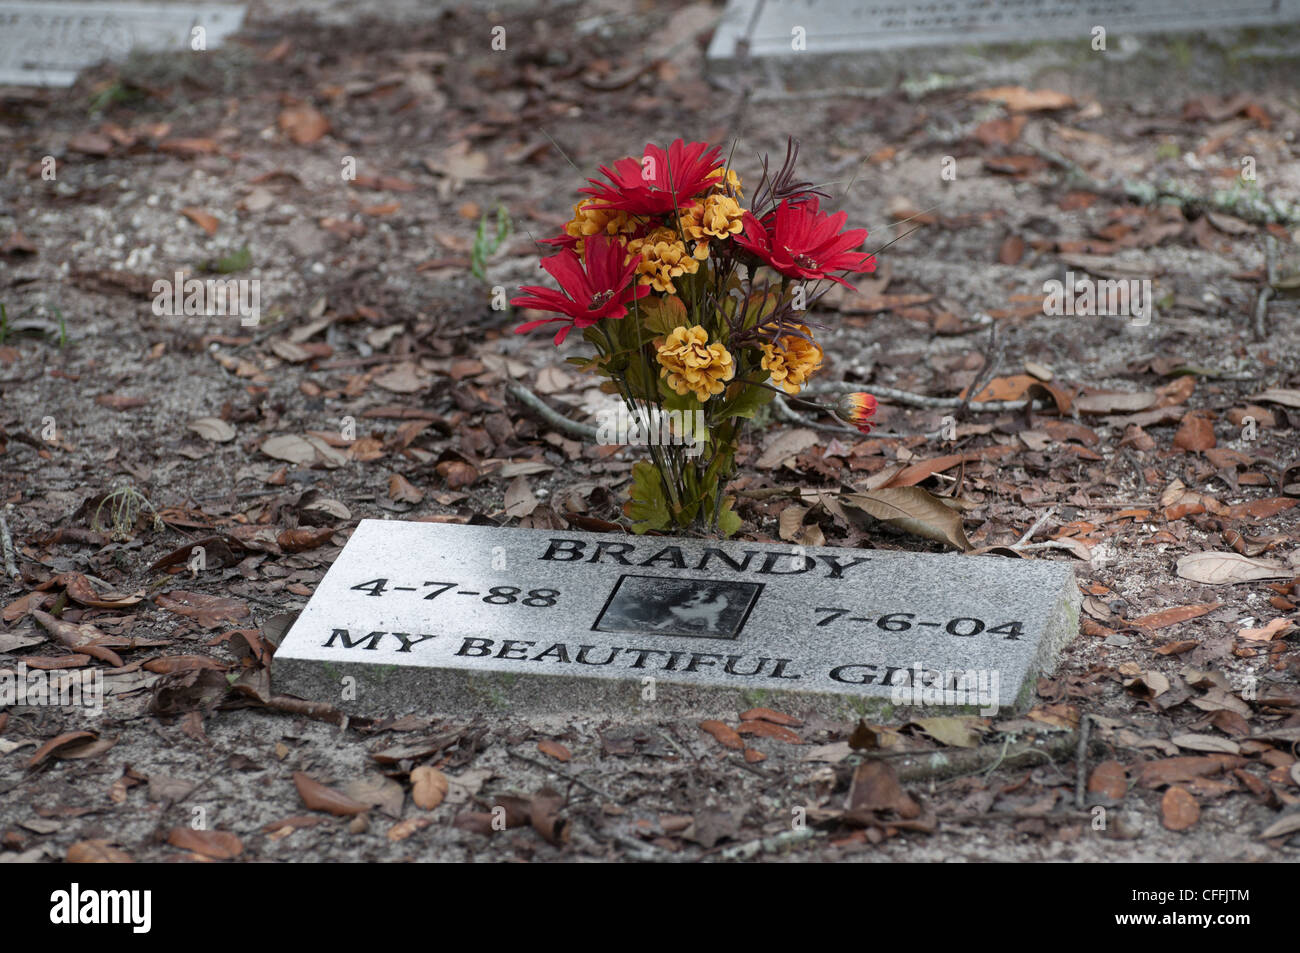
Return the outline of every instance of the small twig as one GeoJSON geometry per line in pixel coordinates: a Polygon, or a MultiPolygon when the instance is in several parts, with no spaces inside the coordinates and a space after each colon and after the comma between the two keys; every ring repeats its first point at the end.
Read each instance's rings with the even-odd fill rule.
{"type": "MultiPolygon", "coordinates": [[[[13,539],[5,515],[0,514],[0,547],[3,551],[3,561],[5,574],[14,579],[21,579],[21,574],[17,565],[13,539]]],[[[8,504],[5,509],[5,513],[12,513],[12,504],[8,504]]]]}
{"type": "Polygon", "coordinates": [[[958,408],[958,416],[964,417],[969,409],[971,400],[986,387],[996,375],[1002,361],[1002,349],[998,347],[997,330],[998,326],[996,321],[990,324],[989,342],[986,348],[984,364],[974,381],[967,387],[966,394],[958,408]]]}
{"type": "Polygon", "coordinates": [[[610,803],[615,803],[616,799],[607,792],[551,765],[521,754],[507,748],[507,755],[530,764],[549,773],[553,773],[571,783],[580,786],[592,793],[604,798],[610,803]]]}
{"type": "Polygon", "coordinates": [[[670,859],[676,862],[677,858],[668,858],[663,851],[651,844],[646,844],[638,842],[632,838],[621,834],[612,834],[611,838],[613,842],[622,846],[633,859],[644,862],[663,862],[670,859]]]}
{"type": "Polygon", "coordinates": [[[785,848],[791,847],[816,837],[816,832],[807,826],[799,829],[794,829],[763,838],[728,847],[720,851],[719,856],[725,860],[746,860],[764,852],[773,853],[785,848]]]}
{"type": "MultiPolygon", "coordinates": [[[[880,400],[922,408],[941,409],[957,409],[963,405],[963,398],[934,397],[892,388],[849,382],[824,382],[808,387],[811,393],[849,393],[861,391],[871,394],[880,400]]],[[[1036,402],[1032,399],[1012,401],[993,401],[973,402],[969,408],[972,412],[995,413],[1023,410],[1036,402]]]]}
{"type": "Polygon", "coordinates": [[[1037,532],[1055,513],[1055,507],[1052,507],[1039,516],[1036,520],[1020,539],[1015,543],[1011,545],[1010,549],[1018,549],[1023,547],[1030,542],[1032,538],[1037,532]]]}
{"type": "Polygon", "coordinates": [[[1276,268],[1276,239],[1268,233],[1265,237],[1266,263],[1266,282],[1259,294],[1254,315],[1254,333],[1256,341],[1264,341],[1267,337],[1267,314],[1268,304],[1275,292],[1275,286],[1277,281],[1276,268]]]}
{"type": "Polygon", "coordinates": [[[852,98],[875,99],[887,96],[891,91],[891,87],[845,87],[841,86],[817,89],[793,90],[761,90],[753,94],[753,103],[782,102],[829,98],[852,98]]]}
{"type": "Polygon", "coordinates": [[[976,823],[993,820],[1029,820],[1040,819],[1046,821],[1090,821],[1094,818],[1090,813],[1074,811],[1052,812],[1038,815],[1024,814],[1013,811],[999,810],[986,812],[982,814],[965,814],[942,816],[938,819],[945,824],[959,824],[976,823]]]}
{"type": "Polygon", "coordinates": [[[1268,303],[1273,295],[1273,288],[1266,286],[1260,290],[1257,300],[1254,316],[1254,332],[1256,341],[1263,341],[1267,335],[1267,311],[1268,303]]]}
{"type": "Polygon", "coordinates": [[[595,442],[598,428],[571,420],[549,406],[522,384],[513,380],[507,386],[507,391],[551,426],[581,439],[595,442]]]}
{"type": "Polygon", "coordinates": [[[1141,464],[1130,447],[1124,447],[1120,453],[1129,464],[1137,478],[1139,485],[1139,492],[1144,493],[1148,490],[1148,483],[1141,464]]]}
{"type": "Polygon", "coordinates": [[[1085,713],[1081,715],[1079,729],[1079,740],[1076,752],[1076,770],[1075,805],[1080,810],[1084,810],[1086,806],[1085,799],[1088,747],[1091,724],[1091,716],[1085,713]]]}

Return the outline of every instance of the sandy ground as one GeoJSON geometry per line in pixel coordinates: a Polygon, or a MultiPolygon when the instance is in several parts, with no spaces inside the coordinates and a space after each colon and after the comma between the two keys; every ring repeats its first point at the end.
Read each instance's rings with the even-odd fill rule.
{"type": "MultiPolygon", "coordinates": [[[[1179,556],[1241,545],[1282,563],[1297,553],[1295,510],[1168,515],[1183,487],[1228,507],[1284,497],[1282,477],[1297,458],[1299,409],[1268,403],[1274,419],[1251,440],[1233,419],[1256,393],[1300,387],[1300,326],[1295,297],[1275,296],[1261,330],[1254,318],[1272,237],[1276,270],[1296,275],[1296,222],[1247,221],[1249,210],[1140,207],[1118,183],[1178,183],[1203,196],[1228,187],[1243,154],[1257,162],[1260,194],[1276,205],[1300,201],[1295,73],[1255,35],[1144,42],[1149,53],[1098,66],[1049,45],[998,57],[939,51],[910,57],[905,77],[862,63],[836,64],[835,78],[875,94],[810,95],[821,76],[800,66],[705,72],[700,43],[674,44],[710,19],[709,4],[476,9],[285,3],[254,4],[241,41],[196,62],[163,55],[90,70],[72,90],[0,94],[0,235],[25,237],[0,253],[0,299],[8,318],[0,353],[0,489],[24,578],[0,584],[3,603],[64,592],[67,572],[146,599],[128,607],[68,606],[62,617],[123,640],[101,719],[54,707],[12,707],[0,715],[0,860],[60,860],[85,841],[103,841],[137,860],[184,859],[169,832],[196,824],[237,834],[246,860],[718,859],[1295,861],[1300,838],[1258,836],[1297,804],[1295,631],[1244,652],[1237,630],[1296,615],[1286,581],[1211,587],[1175,576],[1179,556]],[[996,363],[1003,378],[1040,364],[1075,392],[1178,390],[1182,366],[1195,386],[1136,438],[1123,414],[974,414],[960,423],[963,446],[1014,445],[1017,453],[962,474],[976,545],[1012,544],[1050,507],[1040,543],[1075,521],[1095,524],[1083,554],[1042,548],[1034,556],[1070,561],[1093,602],[1090,623],[1040,689],[1039,719],[1003,718],[984,726],[990,750],[1095,715],[1088,766],[1115,759],[1128,768],[1127,792],[1104,803],[1105,830],[1076,806],[1073,755],[904,783],[934,821],[927,832],[884,821],[865,830],[837,822],[861,756],[844,748],[855,726],[807,716],[797,745],[762,737],[747,742],[766,759],[752,764],[685,719],[629,726],[617,711],[475,721],[450,712],[385,712],[342,726],[224,692],[226,676],[258,687],[262,669],[224,635],[235,628],[274,635],[304,602],[360,517],[505,518],[503,461],[539,460],[553,468],[529,479],[546,512],[614,520],[634,455],[566,444],[505,396],[506,376],[522,376],[556,406],[589,407],[589,384],[552,387],[536,375],[565,357],[489,306],[491,288],[535,280],[535,244],[566,221],[580,175],[653,139],[737,140],[736,167],[756,182],[758,153],[783,154],[787,135],[800,137],[805,171],[881,244],[923,223],[880,255],[892,275],[865,294],[932,298],[825,310],[826,377],[950,397],[996,363]],[[262,292],[262,322],[153,314],[151,283],[247,249],[262,292]],[[1160,311],[1150,324],[1041,314],[1042,286],[1091,254],[1095,268],[1152,276],[1160,311]],[[1185,781],[1202,813],[1188,831],[1163,826],[1165,785],[1138,784],[1143,763],[1207,753],[1169,739],[1208,735],[1243,752],[1225,771],[1185,781]],[[376,452],[335,466],[286,464],[259,450],[269,435],[335,433],[350,416],[376,452]],[[167,520],[161,532],[140,521],[125,539],[83,537],[105,492],[134,484],[167,520]],[[530,798],[555,790],[564,834],[545,822],[492,835],[474,827],[505,795],[530,798]],[[163,556],[218,533],[246,546],[193,577],[149,568],[163,556]],[[308,811],[294,788],[297,771],[377,806],[361,820],[308,811]],[[1002,82],[1069,94],[1070,106],[1022,113],[970,95],[1002,82]],[[1210,412],[1217,444],[1246,461],[1225,466],[1173,443],[1185,412],[1210,412]],[[468,269],[476,225],[501,204],[515,226],[479,281],[468,269]],[[235,602],[213,624],[168,610],[155,597],[179,589],[235,602]],[[434,811],[413,804],[408,773],[427,763],[456,782],[434,811]],[[171,654],[207,656],[226,668],[216,681],[142,667],[171,654]],[[1152,630],[1129,623],[1164,608],[1222,603],[1194,620],[1152,630]],[[322,114],[330,131],[296,144],[283,115],[306,104],[322,114]],[[41,744],[80,729],[98,734],[90,746],[26,766],[41,744]],[[298,527],[335,530],[317,549],[288,553],[276,536],[298,527]],[[1216,714],[1205,671],[1220,672],[1243,721],[1216,714]],[[1124,685],[1148,671],[1169,679],[1169,692],[1145,701],[1124,685]],[[228,442],[205,440],[189,424],[216,416],[238,431],[228,442]],[[450,485],[440,463],[469,459],[480,473],[468,486],[450,485]],[[1043,154],[1060,156],[1113,189],[1099,193],[1043,154]],[[426,414],[428,427],[410,436],[393,405],[426,414]],[[423,492],[419,503],[393,499],[394,474],[423,492]],[[509,50],[487,48],[495,23],[508,26],[509,50]],[[1096,441],[1050,432],[1058,423],[1087,427],[1096,441]],[[348,184],[338,171],[350,156],[366,180],[348,184]],[[1240,699],[1252,676],[1268,703],[1240,699]],[[539,751],[541,741],[564,746],[567,763],[539,751]],[[58,160],[54,182],[39,175],[45,155],[58,160]],[[1197,643],[1181,654],[1155,651],[1176,640],[1197,643]],[[1147,515],[1105,522],[1127,508],[1147,515]]],[[[851,472],[818,451],[780,472],[748,471],[740,485],[853,485],[892,463],[946,452],[922,440],[873,446],[851,472]]],[[[3,617],[0,667],[69,654],[23,608],[3,617]]],[[[829,543],[936,549],[935,543],[820,516],[829,543]]],[[[887,406],[881,425],[921,433],[937,428],[943,411],[887,406]]],[[[774,539],[784,499],[744,508],[750,537],[774,539]]],[[[888,724],[921,753],[940,749],[899,711],[888,724]]],[[[791,425],[771,419],[746,448],[747,461],[791,425]]],[[[700,713],[736,725],[738,711],[700,713]]]]}

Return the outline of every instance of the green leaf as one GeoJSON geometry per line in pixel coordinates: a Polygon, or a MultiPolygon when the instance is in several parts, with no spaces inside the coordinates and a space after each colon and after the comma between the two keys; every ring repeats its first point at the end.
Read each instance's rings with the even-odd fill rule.
{"type": "Polygon", "coordinates": [[[716,423],[734,417],[752,419],[760,408],[772,401],[775,396],[774,392],[748,381],[740,381],[742,385],[734,395],[723,400],[713,416],[716,423]]]}
{"type": "Polygon", "coordinates": [[[208,263],[206,267],[208,270],[223,274],[227,274],[246,270],[252,266],[252,256],[249,248],[246,244],[238,250],[224,257],[208,263]]]}
{"type": "Polygon", "coordinates": [[[735,534],[741,527],[742,521],[732,508],[735,497],[728,496],[723,498],[722,506],[719,512],[718,529],[724,537],[729,537],[735,534]]]}
{"type": "Polygon", "coordinates": [[[688,327],[690,323],[686,307],[680,298],[672,295],[658,297],[651,295],[637,303],[643,319],[643,326],[653,337],[666,336],[678,327],[688,327]]]}
{"type": "Polygon", "coordinates": [[[697,410],[703,406],[693,392],[688,392],[683,395],[677,393],[668,386],[665,377],[660,377],[661,406],[666,410],[678,410],[687,411],[692,414],[697,410]]]}
{"type": "Polygon", "coordinates": [[[664,492],[661,475],[653,463],[642,460],[633,467],[633,482],[628,500],[623,513],[633,520],[632,530],[641,535],[650,530],[662,530],[667,528],[672,519],[664,492]]]}
{"type": "Polygon", "coordinates": [[[504,204],[498,204],[497,209],[497,232],[493,250],[494,251],[502,245],[512,232],[512,223],[504,204]]]}

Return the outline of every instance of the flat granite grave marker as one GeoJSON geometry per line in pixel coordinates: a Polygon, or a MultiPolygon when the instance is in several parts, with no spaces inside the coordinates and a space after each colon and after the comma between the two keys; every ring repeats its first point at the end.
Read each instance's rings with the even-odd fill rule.
{"type": "Polygon", "coordinates": [[[274,691],[331,703],[352,712],[626,709],[642,705],[687,710],[778,704],[850,715],[885,703],[1015,707],[1031,697],[1036,675],[1050,670],[1061,647],[1077,633],[1080,593],[1068,564],[989,557],[847,549],[363,519],[276,652],[272,666],[274,691]]]}
{"type": "Polygon", "coordinates": [[[242,5],[213,3],[81,2],[15,2],[0,0],[0,84],[55,86],[71,86],[80,70],[103,60],[121,60],[133,49],[191,51],[195,27],[202,27],[205,49],[212,50],[240,27],[245,12],[242,5]]]}
{"type": "Polygon", "coordinates": [[[736,57],[744,44],[752,57],[793,55],[794,28],[802,28],[804,48],[809,53],[835,53],[884,50],[920,46],[946,46],[1077,37],[1088,43],[1094,26],[1103,26],[1110,34],[1183,31],[1283,24],[1300,21],[1300,0],[1236,0],[1227,4],[1214,0],[960,0],[730,0],[711,41],[708,58],[723,61],[736,57]]]}

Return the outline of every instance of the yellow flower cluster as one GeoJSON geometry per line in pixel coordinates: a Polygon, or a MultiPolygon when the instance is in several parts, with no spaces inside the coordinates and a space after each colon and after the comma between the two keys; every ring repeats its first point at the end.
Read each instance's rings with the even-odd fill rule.
{"type": "Polygon", "coordinates": [[[639,284],[649,284],[657,292],[676,293],[672,280],[684,274],[696,274],[700,262],[691,256],[675,230],[667,227],[659,227],[643,237],[630,240],[626,246],[630,256],[640,254],[641,260],[637,267],[639,284]]]}
{"type": "Polygon", "coordinates": [[[686,236],[695,243],[694,257],[703,261],[709,256],[709,239],[724,239],[743,231],[742,219],[745,212],[734,198],[720,193],[709,194],[702,202],[697,202],[681,213],[681,227],[686,236]]]}
{"type": "Polygon", "coordinates": [[[680,396],[691,392],[702,402],[723,391],[727,382],[734,378],[735,370],[733,358],[722,343],[708,344],[708,332],[701,326],[675,328],[658,346],[658,361],[661,366],[661,377],[667,377],[667,384],[680,396]]]}
{"type": "Polygon", "coordinates": [[[717,168],[709,177],[719,180],[714,186],[715,190],[737,198],[741,197],[741,181],[734,169],[727,169],[724,181],[722,168],[717,168]]]}
{"type": "Polygon", "coordinates": [[[602,233],[612,236],[634,232],[636,225],[626,211],[589,208],[597,200],[589,198],[584,200],[573,207],[574,218],[564,226],[566,234],[578,239],[576,250],[580,256],[584,254],[584,238],[602,233]]]}
{"type": "MultiPolygon", "coordinates": [[[[810,376],[820,368],[824,353],[822,347],[812,340],[796,335],[783,335],[774,343],[764,343],[760,345],[764,355],[760,366],[770,372],[772,382],[790,394],[797,394],[807,382],[810,376]]],[[[805,334],[811,335],[810,329],[802,325],[795,326],[805,334]]]]}

